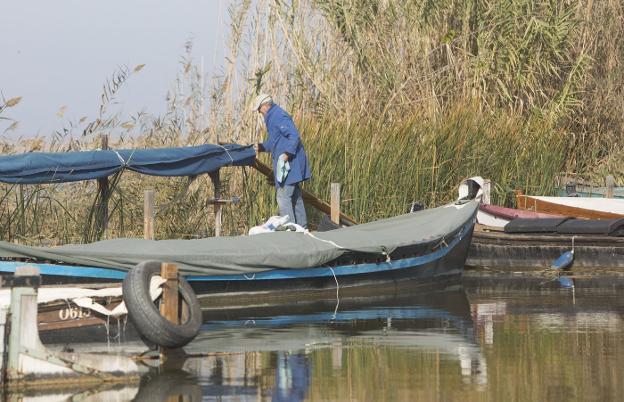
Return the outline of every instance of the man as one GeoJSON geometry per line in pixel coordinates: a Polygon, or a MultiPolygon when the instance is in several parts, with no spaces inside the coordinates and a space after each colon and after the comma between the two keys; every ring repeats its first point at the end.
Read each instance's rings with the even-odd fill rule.
{"type": "Polygon", "coordinates": [[[306,154],[297,129],[290,115],[277,105],[273,103],[271,96],[266,94],[260,94],[254,99],[253,110],[262,114],[267,128],[268,136],[267,140],[254,146],[257,153],[265,151],[271,153],[276,189],[276,197],[279,208],[279,214],[283,216],[288,215],[290,221],[307,229],[307,219],[302,197],[300,183],[311,178],[311,173],[306,154]]]}

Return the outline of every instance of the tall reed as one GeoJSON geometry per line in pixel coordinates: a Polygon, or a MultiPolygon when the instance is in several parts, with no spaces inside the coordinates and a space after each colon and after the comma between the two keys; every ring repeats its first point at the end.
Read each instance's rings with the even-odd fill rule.
{"type": "MultiPolygon", "coordinates": [[[[294,116],[312,163],[313,179],[305,187],[327,199],[330,182],[343,183],[343,210],[363,222],[403,212],[413,200],[432,206],[453,199],[460,179],[478,174],[494,181],[494,202],[512,206],[511,190],[519,188],[531,193],[551,194],[557,174],[569,171],[592,180],[611,172],[620,183],[624,177],[622,77],[623,9],[619,2],[509,0],[505,2],[364,0],[300,0],[292,2],[273,0],[234,0],[229,6],[231,25],[224,73],[209,82],[193,60],[193,42],[185,43],[179,74],[168,93],[166,114],[157,117],[140,112],[126,117],[113,107],[120,88],[144,67],[120,68],[103,86],[100,105],[93,120],[83,119],[57,131],[52,138],[15,139],[0,138],[0,150],[4,154],[32,151],[60,151],[98,148],[101,135],[110,135],[112,148],[155,147],[221,142],[253,143],[265,136],[263,121],[247,108],[252,97],[260,91],[268,92],[294,116]]],[[[0,186],[0,238],[31,243],[93,241],[101,236],[94,226],[95,182],[52,186],[0,186]]],[[[209,200],[213,195],[209,178],[156,179],[124,172],[111,189],[108,237],[142,236],[142,191],[156,188],[156,238],[208,236],[215,230],[209,200]]],[[[272,188],[252,169],[224,169],[225,196],[238,195],[243,203],[225,208],[226,233],[240,233],[277,212],[272,188]]],[[[19,102],[18,97],[1,103],[0,112],[19,102]]]]}

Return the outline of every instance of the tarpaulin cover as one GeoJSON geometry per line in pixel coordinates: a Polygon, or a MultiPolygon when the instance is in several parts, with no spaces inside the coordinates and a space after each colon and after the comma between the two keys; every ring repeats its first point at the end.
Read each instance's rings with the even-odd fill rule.
{"type": "Polygon", "coordinates": [[[24,184],[59,183],[104,178],[125,169],[148,175],[161,176],[188,176],[211,172],[225,166],[232,165],[236,166],[251,165],[256,157],[252,146],[244,146],[236,144],[218,145],[207,144],[198,146],[169,148],[112,150],[80,151],[60,153],[46,153],[36,152],[0,157],[0,182],[24,184]]]}
{"type": "Polygon", "coordinates": [[[280,268],[287,269],[300,269],[320,266],[339,257],[348,251],[379,254],[390,253],[400,246],[420,244],[443,239],[474,219],[478,205],[475,200],[461,205],[454,204],[327,232],[276,232],[251,236],[219,237],[191,240],[170,240],[116,239],[81,245],[70,245],[51,248],[29,247],[0,241],[0,257],[11,258],[32,258],[88,266],[128,269],[145,260],[153,260],[176,263],[185,275],[211,275],[234,274],[257,272],[280,268]]]}

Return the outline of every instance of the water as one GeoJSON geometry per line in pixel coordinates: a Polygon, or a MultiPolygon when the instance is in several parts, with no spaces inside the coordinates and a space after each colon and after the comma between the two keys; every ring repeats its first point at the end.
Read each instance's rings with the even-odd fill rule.
{"type": "Polygon", "coordinates": [[[463,288],[439,293],[379,300],[374,303],[342,300],[337,309],[334,303],[302,305],[295,309],[254,310],[245,316],[229,317],[221,315],[204,324],[202,333],[186,350],[192,357],[170,362],[166,369],[154,369],[139,382],[126,386],[110,386],[106,389],[74,390],[49,395],[47,400],[86,399],[155,401],[186,394],[186,400],[254,401],[259,400],[288,401],[402,401],[422,400],[427,401],[611,401],[622,400],[624,393],[624,275],[573,278],[574,287],[568,288],[539,276],[469,272],[464,279],[463,288]]]}

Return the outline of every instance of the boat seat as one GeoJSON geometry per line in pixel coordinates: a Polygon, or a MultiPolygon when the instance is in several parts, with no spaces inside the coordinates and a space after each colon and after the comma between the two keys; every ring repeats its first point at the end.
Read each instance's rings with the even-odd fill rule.
{"type": "Polygon", "coordinates": [[[559,225],[571,219],[570,217],[561,217],[559,218],[516,218],[505,225],[504,230],[507,233],[556,233],[559,225]]]}
{"type": "Polygon", "coordinates": [[[596,219],[592,220],[576,219],[572,219],[562,223],[557,228],[557,233],[566,234],[593,234],[615,236],[624,236],[624,218],[617,218],[615,219],[604,219],[600,220],[596,219]]]}

